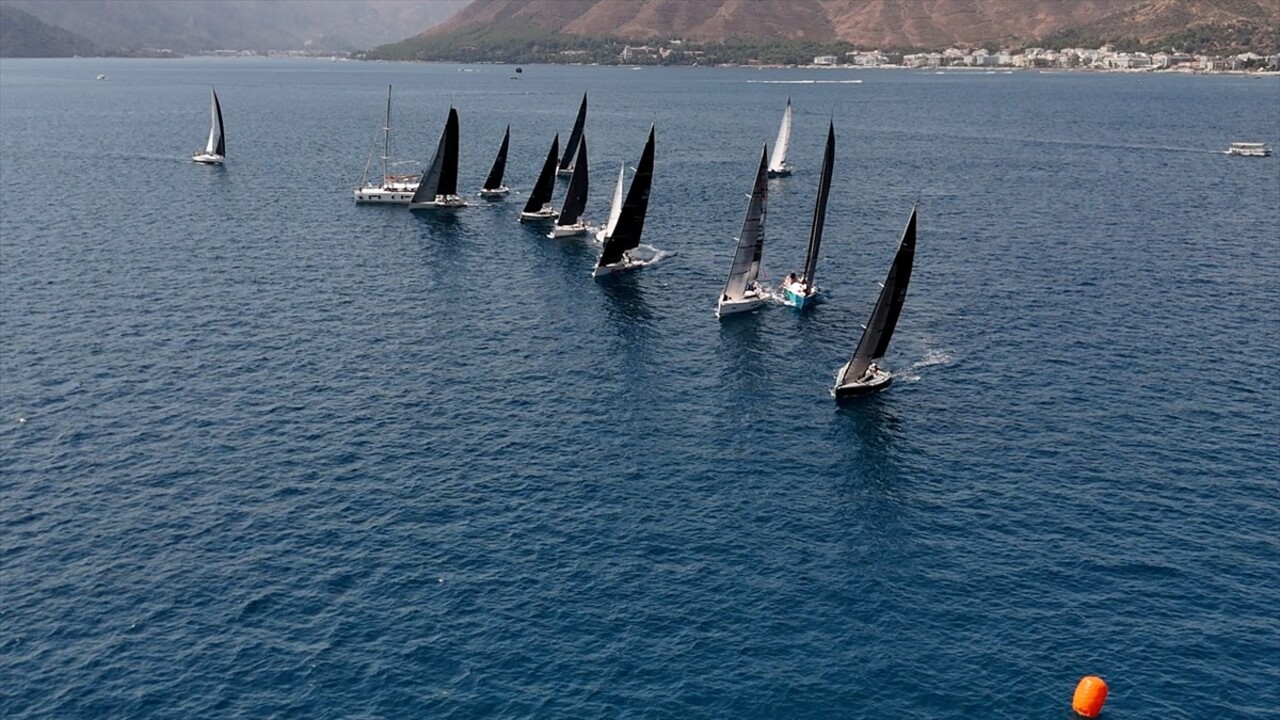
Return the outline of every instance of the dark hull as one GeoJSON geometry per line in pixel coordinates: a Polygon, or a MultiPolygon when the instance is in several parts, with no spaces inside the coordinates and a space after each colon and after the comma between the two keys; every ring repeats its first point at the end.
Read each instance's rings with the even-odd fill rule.
{"type": "Polygon", "coordinates": [[[893,378],[891,376],[881,381],[878,380],[870,383],[852,383],[836,387],[834,391],[837,400],[850,399],[868,395],[888,387],[892,382],[893,378]]]}

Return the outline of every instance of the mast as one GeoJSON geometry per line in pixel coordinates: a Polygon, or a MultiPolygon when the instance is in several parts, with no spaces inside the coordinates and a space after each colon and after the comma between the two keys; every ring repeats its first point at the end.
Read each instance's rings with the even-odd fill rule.
{"type": "Polygon", "coordinates": [[[789,96],[788,98],[782,122],[779,129],[773,154],[770,159],[768,167],[769,171],[777,173],[785,171],[786,158],[788,153],[792,124],[792,108],[789,96]]]}
{"type": "Polygon", "coordinates": [[[483,190],[496,190],[502,186],[509,144],[509,124],[508,124],[497,155],[486,179],[483,186],[483,190]]]}
{"type": "Polygon", "coordinates": [[[559,150],[558,134],[556,134],[534,187],[524,208],[524,213],[534,213],[542,209],[552,198],[554,178],[559,150]]]}
{"type": "Polygon", "coordinates": [[[390,136],[391,122],[391,92],[392,86],[388,84],[388,89],[386,105],[386,114],[384,128],[384,152],[382,158],[383,171],[382,175],[384,184],[389,181],[390,136]]]}
{"type": "Polygon", "coordinates": [[[586,205],[588,192],[588,165],[586,140],[584,136],[580,141],[572,175],[562,209],[556,222],[557,226],[570,226],[577,223],[586,205]]]}
{"type": "Polygon", "coordinates": [[[739,299],[743,297],[746,290],[757,278],[761,259],[767,206],[767,167],[768,149],[766,144],[762,151],[756,176],[735,254],[722,294],[722,299],[739,299]]]}
{"type": "Polygon", "coordinates": [[[440,178],[436,194],[448,196],[457,195],[457,188],[459,157],[459,123],[457,111],[454,107],[450,107],[444,135],[444,156],[440,178]]]}
{"type": "Polygon", "coordinates": [[[583,134],[587,109],[587,96],[585,91],[575,121],[575,122],[565,147],[564,155],[560,162],[558,170],[567,173],[571,168],[574,157],[583,134]]]}
{"type": "Polygon", "coordinates": [[[605,238],[601,255],[597,263],[598,267],[617,263],[622,260],[626,251],[636,248],[639,244],[646,216],[652,181],[654,160],[655,130],[651,125],[650,133],[621,210],[618,221],[612,234],[605,238]]]}
{"type": "Polygon", "coordinates": [[[821,243],[827,203],[830,190],[834,159],[835,143],[834,126],[831,122],[825,149],[818,194],[815,205],[805,267],[802,281],[805,295],[814,287],[814,274],[821,243]]]}
{"type": "Polygon", "coordinates": [[[216,120],[217,138],[216,146],[213,151],[220,156],[225,156],[225,133],[223,123],[223,119],[220,107],[220,103],[217,97],[216,92],[211,90],[213,93],[213,100],[214,112],[216,120]]]}
{"type": "Polygon", "coordinates": [[[842,368],[837,379],[837,386],[845,384],[847,380],[856,381],[865,373],[871,362],[884,356],[886,352],[904,303],[913,266],[916,237],[917,215],[917,206],[913,206],[912,212],[887,276],[860,341],[849,361],[842,368]]]}

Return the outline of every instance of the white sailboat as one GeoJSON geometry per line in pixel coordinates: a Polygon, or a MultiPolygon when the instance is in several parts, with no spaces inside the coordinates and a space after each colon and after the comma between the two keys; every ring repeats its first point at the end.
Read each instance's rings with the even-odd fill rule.
{"type": "Polygon", "coordinates": [[[391,87],[389,84],[387,95],[384,123],[382,129],[381,177],[370,182],[369,175],[377,148],[376,140],[371,147],[360,185],[353,192],[356,204],[382,203],[408,204],[419,184],[420,174],[397,175],[392,173],[392,168],[397,162],[393,160],[391,138],[391,87]]]}
{"type": "Polygon", "coordinates": [[[765,290],[757,282],[761,264],[768,196],[767,169],[768,149],[766,144],[762,151],[741,233],[738,239],[735,254],[717,306],[717,316],[722,318],[727,315],[745,312],[758,308],[765,303],[765,290]]]}
{"type": "Polygon", "coordinates": [[[446,124],[430,167],[423,175],[418,187],[411,198],[408,206],[410,210],[454,209],[468,206],[466,201],[457,194],[459,131],[458,115],[456,109],[451,106],[446,124]]]}
{"type": "Polygon", "coordinates": [[[791,175],[792,169],[787,163],[787,158],[792,128],[792,108],[789,96],[775,143],[773,154],[770,159],[768,167],[768,178],[784,177],[791,175]]]}
{"type": "Polygon", "coordinates": [[[211,124],[206,144],[204,148],[193,153],[192,158],[194,162],[208,164],[222,164],[225,158],[225,136],[221,109],[219,100],[215,90],[211,88],[211,124]]]}
{"type": "Polygon", "coordinates": [[[827,203],[831,185],[835,147],[834,125],[830,124],[819,182],[818,194],[816,198],[809,242],[807,250],[805,267],[801,275],[790,274],[784,279],[782,287],[786,301],[797,308],[803,308],[817,296],[817,288],[813,281],[823,233],[827,203]]]}
{"type": "Polygon", "coordinates": [[[631,255],[631,251],[639,246],[647,211],[651,188],[654,163],[655,129],[651,126],[648,138],[625,198],[622,202],[615,222],[612,216],[604,238],[601,253],[593,270],[593,278],[614,272],[638,267],[642,263],[631,255]]]}
{"type": "Polygon", "coordinates": [[[548,220],[556,218],[556,213],[551,205],[559,150],[559,138],[558,133],[554,138],[533,189],[519,217],[519,222],[548,220]]]}
{"type": "Polygon", "coordinates": [[[849,361],[839,370],[833,392],[837,400],[859,396],[887,387],[893,380],[892,374],[874,364],[885,354],[904,304],[914,260],[918,208],[914,207],[887,276],[860,341],[849,361]]]}
{"type": "Polygon", "coordinates": [[[562,208],[548,236],[553,238],[574,236],[584,234],[588,231],[588,227],[582,216],[588,198],[589,173],[586,137],[580,138],[576,160],[573,165],[573,171],[562,208]]]}

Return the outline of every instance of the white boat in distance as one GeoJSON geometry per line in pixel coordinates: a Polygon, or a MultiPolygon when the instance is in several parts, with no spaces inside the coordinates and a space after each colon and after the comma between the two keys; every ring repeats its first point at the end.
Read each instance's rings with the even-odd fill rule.
{"type": "Polygon", "coordinates": [[[1272,150],[1263,143],[1243,142],[1233,142],[1224,152],[1224,154],[1250,157],[1266,157],[1272,155],[1272,150]]]}
{"type": "Polygon", "coordinates": [[[887,276],[859,343],[849,361],[839,370],[833,392],[837,400],[864,395],[886,387],[892,382],[893,375],[874,363],[885,355],[904,303],[913,266],[916,237],[917,207],[913,207],[912,212],[887,276]]]}
{"type": "Polygon", "coordinates": [[[557,132],[534,186],[519,217],[519,222],[553,219],[557,216],[551,205],[559,150],[559,138],[557,132]]]}
{"type": "Polygon", "coordinates": [[[757,282],[761,264],[767,208],[768,183],[767,172],[768,149],[766,144],[762,152],[742,229],[728,276],[717,305],[717,317],[754,310],[765,303],[766,291],[757,282]]]}
{"type": "Polygon", "coordinates": [[[450,107],[448,118],[431,165],[423,175],[419,185],[412,197],[408,206],[410,210],[454,209],[468,206],[465,200],[457,194],[459,131],[458,115],[455,107],[450,107]]]}
{"type": "Polygon", "coordinates": [[[503,180],[507,158],[509,144],[510,128],[508,123],[497,155],[482,188],[479,192],[480,196],[488,198],[502,197],[509,193],[509,188],[503,184],[503,180]]]}
{"type": "Polygon", "coordinates": [[[554,238],[581,235],[587,233],[588,227],[582,216],[587,203],[589,179],[589,171],[586,140],[585,136],[580,139],[577,155],[573,167],[573,171],[562,208],[548,237],[554,238]]]}
{"type": "Polygon", "coordinates": [[[822,237],[827,203],[831,185],[834,160],[835,140],[833,123],[831,123],[825,149],[822,169],[819,180],[819,189],[815,204],[804,271],[801,275],[789,274],[783,281],[783,292],[788,303],[798,308],[803,308],[817,296],[817,288],[813,281],[822,237]]]}
{"type": "Polygon", "coordinates": [[[655,130],[652,125],[640,160],[625,199],[616,210],[611,209],[610,220],[605,236],[602,240],[603,246],[592,275],[597,277],[614,272],[638,267],[642,263],[631,256],[630,252],[639,246],[647,211],[651,188],[654,163],[655,130]]]}
{"type": "Polygon", "coordinates": [[[768,178],[786,177],[792,174],[792,168],[786,163],[789,147],[793,116],[791,103],[788,97],[783,117],[775,143],[774,151],[768,166],[768,178]]]}
{"type": "Polygon", "coordinates": [[[225,158],[225,136],[221,109],[219,100],[215,90],[211,88],[211,126],[205,147],[193,153],[192,158],[194,162],[208,164],[222,164],[225,158]]]}
{"type": "Polygon", "coordinates": [[[392,168],[397,162],[392,159],[391,127],[391,94],[392,88],[389,84],[387,94],[385,116],[382,132],[381,178],[371,182],[369,176],[377,146],[376,140],[370,149],[361,183],[353,192],[355,203],[360,204],[379,203],[408,204],[417,188],[421,177],[419,173],[396,175],[392,173],[392,168]]]}
{"type": "Polygon", "coordinates": [[[587,109],[587,96],[584,92],[574,125],[564,148],[564,155],[561,159],[557,171],[557,175],[571,175],[574,167],[573,163],[577,153],[578,145],[583,136],[587,109]]]}

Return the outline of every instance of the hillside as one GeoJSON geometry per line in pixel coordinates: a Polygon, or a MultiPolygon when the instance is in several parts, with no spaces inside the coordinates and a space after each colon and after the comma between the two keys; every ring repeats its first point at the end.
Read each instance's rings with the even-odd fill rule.
{"type": "Polygon", "coordinates": [[[440,0],[433,2],[404,2],[400,0],[125,0],[5,0],[9,3],[46,23],[70,30],[105,48],[169,48],[182,53],[197,53],[221,49],[347,51],[371,47],[403,37],[409,28],[430,28],[449,17],[465,4],[465,0],[440,0]]]}
{"type": "Polygon", "coordinates": [[[1280,28],[1280,0],[697,0],[476,0],[447,22],[393,46],[392,55],[427,57],[463,37],[468,48],[477,49],[513,41],[575,48],[574,37],[587,41],[618,38],[640,42],[676,38],[707,43],[798,43],[808,47],[835,43],[864,48],[908,48],[939,49],[951,46],[1028,46],[1047,38],[1077,37],[1103,40],[1126,39],[1142,43],[1160,43],[1166,39],[1274,53],[1280,28]]]}
{"type": "Polygon", "coordinates": [[[21,9],[0,3],[0,57],[57,57],[92,56],[100,54],[99,49],[85,37],[44,22],[21,9]]]}

